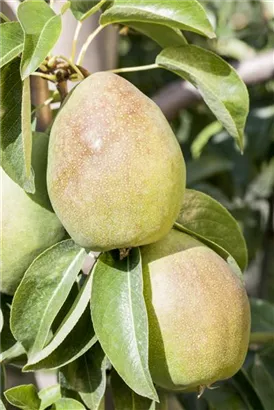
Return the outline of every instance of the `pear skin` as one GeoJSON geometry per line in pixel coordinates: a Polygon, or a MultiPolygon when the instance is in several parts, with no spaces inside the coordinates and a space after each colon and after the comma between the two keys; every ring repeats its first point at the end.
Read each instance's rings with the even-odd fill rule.
{"type": "Polygon", "coordinates": [[[83,80],[73,92],[59,113],[52,128],[49,147],[47,180],[50,199],[56,213],[73,240],[83,247],[96,251],[103,251],[119,248],[129,248],[154,242],[166,235],[171,228],[179,212],[185,188],[185,164],[180,147],[166,119],[157,105],[129,82],[119,76],[109,72],[98,72],[83,80]]]}
{"type": "Polygon", "coordinates": [[[197,240],[179,231],[172,230],[166,237],[156,243],[143,247],[141,251],[143,264],[144,286],[144,294],[148,313],[149,327],[149,362],[152,378],[156,385],[169,390],[196,390],[200,391],[216,382],[233,376],[241,367],[247,354],[250,330],[250,310],[247,296],[242,279],[233,272],[229,266],[220,256],[197,240]]]}

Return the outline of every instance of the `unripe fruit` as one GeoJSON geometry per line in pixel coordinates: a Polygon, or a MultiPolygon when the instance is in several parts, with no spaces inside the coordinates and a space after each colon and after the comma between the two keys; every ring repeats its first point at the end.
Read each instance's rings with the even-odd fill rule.
{"type": "Polygon", "coordinates": [[[185,186],[185,166],[180,147],[170,127],[160,109],[148,98],[130,83],[121,77],[109,72],[98,72],[83,80],[72,94],[56,118],[50,137],[47,180],[49,195],[55,211],[73,240],[83,247],[98,251],[103,251],[119,248],[129,248],[154,242],[166,235],[171,228],[179,212],[185,186]]]}
{"type": "Polygon", "coordinates": [[[153,381],[159,386],[171,390],[190,390],[196,388],[200,390],[219,380],[226,379],[234,375],[241,367],[245,358],[248,347],[250,327],[250,311],[248,299],[241,278],[236,275],[225,261],[213,251],[192,237],[176,230],[172,230],[165,238],[158,242],[142,248],[143,273],[144,277],[144,294],[148,312],[149,326],[149,363],[153,381]]]}
{"type": "Polygon", "coordinates": [[[46,191],[46,165],[47,139],[44,134],[38,134],[34,141],[33,152],[35,160],[35,179],[39,188],[34,195],[29,195],[6,174],[1,167],[2,193],[2,205],[3,205],[1,218],[2,238],[1,256],[2,260],[1,275],[1,292],[13,295],[21,280],[25,271],[29,266],[36,256],[50,246],[61,240],[65,233],[64,229],[56,216],[53,212],[46,191]]]}

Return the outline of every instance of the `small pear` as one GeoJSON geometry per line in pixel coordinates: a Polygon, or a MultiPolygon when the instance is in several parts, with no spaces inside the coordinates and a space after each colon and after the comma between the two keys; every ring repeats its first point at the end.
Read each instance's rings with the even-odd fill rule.
{"type": "Polygon", "coordinates": [[[185,186],[185,165],[179,144],[163,114],[156,104],[129,82],[119,76],[109,72],[98,72],[83,80],[73,92],[59,113],[53,125],[50,137],[47,178],[49,195],[55,212],[74,241],[83,247],[96,251],[104,251],[117,248],[124,249],[155,242],[167,234],[179,213],[185,186]]]}
{"type": "Polygon", "coordinates": [[[35,172],[35,178],[37,189],[34,195],[28,194],[8,176],[1,167],[2,192],[1,237],[2,240],[1,253],[2,264],[1,269],[1,284],[0,288],[1,292],[12,295],[15,291],[21,280],[24,273],[34,259],[43,251],[63,238],[65,234],[64,229],[51,207],[46,189],[46,163],[48,138],[43,134],[37,134],[33,142],[33,165],[35,172]]]}
{"type": "Polygon", "coordinates": [[[190,236],[173,229],[165,238],[155,243],[142,248],[143,273],[144,277],[144,295],[148,312],[149,328],[149,364],[152,378],[156,385],[169,390],[191,390],[195,389],[200,392],[217,381],[232,377],[241,367],[247,354],[250,329],[250,311],[248,299],[242,280],[218,254],[190,236]]]}

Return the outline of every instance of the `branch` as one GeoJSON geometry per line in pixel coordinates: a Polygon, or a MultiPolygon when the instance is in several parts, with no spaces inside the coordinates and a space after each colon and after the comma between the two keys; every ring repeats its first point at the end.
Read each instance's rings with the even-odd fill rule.
{"type": "MultiPolygon", "coordinates": [[[[189,83],[181,80],[177,80],[165,86],[155,94],[152,98],[161,109],[169,121],[172,120],[178,113],[180,111],[198,103],[201,99],[199,91],[189,83]]],[[[272,50],[257,55],[257,56],[234,65],[238,73],[246,84],[247,85],[252,85],[267,81],[274,78],[274,50],[272,50]]]]}
{"type": "Polygon", "coordinates": [[[38,77],[31,76],[31,98],[33,106],[40,106],[39,110],[36,112],[37,122],[37,131],[45,131],[51,122],[52,120],[52,112],[50,106],[41,106],[49,97],[48,82],[43,80],[42,78],[38,77]]]}

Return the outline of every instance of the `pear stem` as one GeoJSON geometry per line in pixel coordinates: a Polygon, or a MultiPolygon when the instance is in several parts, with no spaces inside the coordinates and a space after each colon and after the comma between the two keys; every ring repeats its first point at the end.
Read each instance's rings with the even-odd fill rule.
{"type": "Polygon", "coordinates": [[[90,34],[85,43],[84,43],[80,52],[79,55],[76,65],[78,65],[82,66],[83,61],[85,56],[85,54],[89,46],[94,39],[100,32],[105,26],[99,25],[96,30],[92,33],[90,34]]]}
{"type": "Polygon", "coordinates": [[[132,72],[149,70],[159,68],[161,67],[157,64],[155,63],[153,64],[140,66],[130,67],[119,68],[111,70],[107,70],[110,72],[115,73],[121,73],[132,72]]]}
{"type": "Polygon", "coordinates": [[[76,48],[79,35],[82,26],[82,22],[80,21],[78,21],[75,31],[74,37],[72,43],[72,48],[70,60],[73,64],[75,58],[76,52],[76,48]]]}
{"type": "Polygon", "coordinates": [[[56,76],[52,74],[53,75],[50,75],[38,72],[34,72],[30,75],[34,76],[38,76],[43,78],[49,81],[56,82],[56,76]]]}

